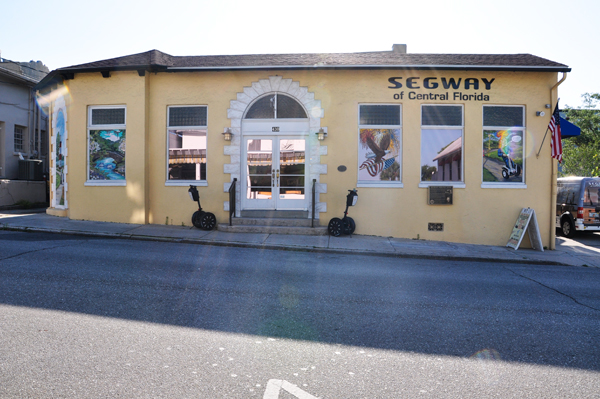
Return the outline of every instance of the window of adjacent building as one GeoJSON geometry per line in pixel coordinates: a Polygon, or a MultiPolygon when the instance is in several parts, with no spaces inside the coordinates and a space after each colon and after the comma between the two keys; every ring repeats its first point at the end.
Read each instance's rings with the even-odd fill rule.
{"type": "Polygon", "coordinates": [[[385,186],[396,187],[401,186],[402,127],[401,122],[401,105],[395,104],[360,104],[359,109],[358,159],[358,186],[367,187],[385,186]]]}
{"type": "Polygon", "coordinates": [[[498,187],[507,187],[516,184],[522,186],[524,182],[524,141],[525,137],[524,114],[525,106],[510,106],[492,105],[483,107],[483,151],[482,178],[483,186],[498,187]]]}
{"type": "Polygon", "coordinates": [[[206,183],[206,161],[207,139],[207,106],[170,106],[168,110],[167,135],[168,154],[167,177],[167,184],[180,185],[206,183]]]}
{"type": "Polygon", "coordinates": [[[126,106],[90,106],[88,110],[88,164],[87,185],[125,185],[126,172],[125,168],[126,146],[126,106]]]}
{"type": "Polygon", "coordinates": [[[421,182],[425,185],[439,184],[443,185],[463,182],[463,144],[464,122],[462,105],[421,105],[421,182]]]}
{"type": "Polygon", "coordinates": [[[24,152],[24,134],[25,128],[20,126],[15,125],[14,128],[14,152],[24,152]]]}

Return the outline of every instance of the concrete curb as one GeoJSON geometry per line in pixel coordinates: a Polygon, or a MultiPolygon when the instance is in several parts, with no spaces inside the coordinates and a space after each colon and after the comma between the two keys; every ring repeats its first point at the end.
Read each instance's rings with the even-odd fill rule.
{"type": "Polygon", "coordinates": [[[90,231],[67,230],[33,227],[5,226],[0,229],[11,231],[34,232],[59,234],[118,239],[129,239],[143,241],[170,242],[211,246],[245,248],[299,252],[360,255],[395,258],[439,260],[447,260],[463,262],[488,262],[493,261],[499,263],[548,265],[555,266],[575,266],[565,262],[534,259],[519,259],[511,258],[493,259],[475,256],[440,255],[420,254],[396,252],[378,252],[366,250],[360,250],[314,247],[309,247],[282,245],[248,243],[231,241],[220,241],[171,237],[162,237],[124,233],[88,232],[90,231]]]}

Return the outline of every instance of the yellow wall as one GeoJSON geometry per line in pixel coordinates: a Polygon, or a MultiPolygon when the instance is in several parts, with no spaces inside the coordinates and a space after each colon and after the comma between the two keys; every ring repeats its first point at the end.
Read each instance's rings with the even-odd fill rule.
{"type": "Polygon", "coordinates": [[[328,165],[328,174],[321,175],[320,182],[328,185],[320,200],[327,203],[327,213],[320,213],[321,225],[326,225],[330,218],[343,215],[347,190],[357,186],[358,122],[358,104],[363,103],[402,103],[402,188],[359,188],[359,202],[349,212],[357,224],[356,234],[360,234],[497,245],[505,245],[521,207],[533,207],[536,212],[544,246],[550,246],[554,233],[553,212],[551,208],[552,168],[549,139],[545,141],[541,154],[536,158],[552,110],[543,108],[545,104],[555,104],[556,92],[552,98],[551,88],[556,82],[556,73],[359,70],[307,70],[303,71],[262,71],[159,73],[141,77],[135,72],[112,72],[111,78],[102,78],[101,73],[76,74],[75,79],[67,81],[71,97],[68,119],[68,196],[69,218],[134,223],[170,224],[188,226],[196,205],[188,198],[187,187],[166,187],[166,118],[168,105],[208,105],[207,177],[208,186],[199,188],[203,208],[216,214],[221,224],[229,218],[222,205],[228,198],[223,186],[230,181],[230,175],[224,173],[224,165],[230,163],[230,155],[224,155],[223,129],[232,125],[226,113],[237,94],[253,82],[276,75],[291,79],[315,94],[325,112],[320,125],[328,127],[327,154],[321,157],[321,163],[328,165]],[[454,188],[454,204],[449,206],[427,206],[427,188],[420,188],[420,108],[422,104],[463,104],[465,120],[463,162],[465,188],[454,188]],[[505,105],[522,105],[526,106],[525,177],[526,189],[482,188],[482,104],[505,105]],[[87,107],[91,105],[127,105],[126,147],[126,187],[86,187],[87,107]],[[390,89],[388,79],[393,76],[411,77],[423,77],[437,76],[480,79],[480,90],[426,89],[390,89]],[[489,102],[474,101],[454,102],[452,96],[453,91],[485,93],[491,97],[489,102]],[[420,101],[406,99],[409,91],[420,93],[451,93],[448,101],[420,101]],[[444,232],[427,232],[427,222],[444,223],[444,232]],[[489,92],[484,89],[481,78],[495,79],[489,92]],[[394,100],[393,94],[405,91],[404,100],[394,100]],[[536,117],[536,111],[546,111],[545,117],[536,117]],[[339,164],[348,167],[345,172],[337,171],[339,164]]]}
{"type": "Polygon", "coordinates": [[[146,131],[145,100],[146,95],[145,84],[146,77],[139,77],[137,72],[121,72],[112,74],[111,78],[104,78],[99,74],[76,74],[75,79],[66,82],[70,93],[70,106],[68,110],[68,148],[67,165],[68,169],[67,180],[68,184],[69,218],[76,219],[107,221],[126,223],[145,223],[146,206],[144,194],[146,187],[145,164],[146,131]],[[117,187],[85,186],[87,175],[87,108],[94,105],[126,105],[126,171],[127,187],[117,187]]]}

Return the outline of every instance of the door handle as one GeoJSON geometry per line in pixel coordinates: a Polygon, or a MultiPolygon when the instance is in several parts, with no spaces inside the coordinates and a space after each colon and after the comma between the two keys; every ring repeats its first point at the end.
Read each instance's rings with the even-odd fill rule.
{"type": "Polygon", "coordinates": [[[276,182],[278,188],[279,186],[279,181],[280,173],[278,168],[277,173],[277,178],[276,182]]]}

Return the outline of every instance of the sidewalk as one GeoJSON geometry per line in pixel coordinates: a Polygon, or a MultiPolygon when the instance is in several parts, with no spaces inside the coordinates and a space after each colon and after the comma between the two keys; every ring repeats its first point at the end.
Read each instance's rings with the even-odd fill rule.
{"type": "Polygon", "coordinates": [[[462,261],[492,261],[504,263],[526,263],[596,267],[600,268],[600,248],[587,246],[561,237],[557,238],[555,250],[537,251],[530,249],[520,249],[516,251],[508,247],[452,243],[439,241],[431,241],[357,235],[340,237],[270,234],[240,233],[228,233],[220,231],[203,231],[192,227],[152,225],[126,224],[75,220],[47,215],[44,209],[26,211],[22,210],[0,211],[0,229],[16,231],[29,231],[104,237],[212,245],[284,250],[339,253],[351,253],[404,258],[439,259],[462,261]]]}

